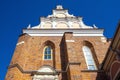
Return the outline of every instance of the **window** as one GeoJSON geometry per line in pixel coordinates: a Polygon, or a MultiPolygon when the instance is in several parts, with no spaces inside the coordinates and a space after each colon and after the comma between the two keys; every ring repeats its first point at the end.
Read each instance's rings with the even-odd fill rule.
{"type": "Polygon", "coordinates": [[[45,46],[44,53],[44,58],[45,60],[49,60],[52,59],[52,50],[51,46],[45,46]]]}
{"type": "Polygon", "coordinates": [[[83,46],[83,51],[85,58],[87,66],[89,70],[96,70],[96,66],[93,58],[92,53],[89,47],[87,46],[83,46]]]}

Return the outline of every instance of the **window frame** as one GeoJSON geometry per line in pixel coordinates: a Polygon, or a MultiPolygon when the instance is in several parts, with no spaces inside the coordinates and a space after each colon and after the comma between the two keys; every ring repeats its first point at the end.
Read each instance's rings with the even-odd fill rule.
{"type": "Polygon", "coordinates": [[[85,61],[87,65],[87,68],[88,70],[97,70],[96,64],[94,59],[93,54],[90,48],[90,47],[87,46],[83,46],[82,49],[84,54],[84,57],[85,57],[85,61]],[[89,63],[87,63],[91,61],[92,62],[92,64],[89,63]],[[92,69],[92,67],[94,67],[94,69],[92,69]],[[88,57],[90,58],[88,59],[88,57]],[[91,67],[91,66],[93,66],[91,67]],[[91,68],[90,67],[91,67],[91,68]]]}
{"type": "Polygon", "coordinates": [[[43,60],[52,60],[53,56],[53,50],[51,46],[50,45],[46,45],[44,48],[43,53],[43,60]],[[46,55],[49,56],[49,54],[45,54],[45,51],[47,47],[50,47],[51,49],[50,53],[51,51],[50,55],[52,57],[50,59],[48,58],[45,59],[45,57],[46,55]]]}

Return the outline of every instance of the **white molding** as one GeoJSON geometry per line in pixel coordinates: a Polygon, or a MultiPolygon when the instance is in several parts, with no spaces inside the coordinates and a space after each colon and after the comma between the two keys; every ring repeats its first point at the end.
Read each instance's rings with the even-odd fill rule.
{"type": "Polygon", "coordinates": [[[106,41],[107,43],[107,41],[106,37],[101,37],[101,41],[105,43],[106,41]]]}
{"type": "Polygon", "coordinates": [[[17,46],[21,44],[24,44],[26,42],[22,41],[20,42],[19,42],[16,44],[17,46]]]}
{"type": "Polygon", "coordinates": [[[54,72],[51,68],[47,67],[43,67],[39,69],[38,72],[54,72]]]}
{"type": "MultiPolygon", "coordinates": [[[[58,75],[49,75],[45,74],[43,75],[37,74],[36,74],[33,76],[33,80],[44,80],[45,78],[45,80],[49,79],[54,80],[58,80],[59,76],[58,78],[58,75]]],[[[57,72],[55,70],[47,66],[45,66],[41,67],[38,71],[37,69],[37,72],[48,73],[52,73],[57,72]]]]}
{"type": "MultiPolygon", "coordinates": [[[[29,34],[27,35],[34,36],[63,36],[65,34],[29,34]]],[[[105,35],[99,34],[73,34],[73,36],[98,36],[103,37],[105,35]]]]}
{"type": "Polygon", "coordinates": [[[102,34],[73,34],[73,36],[105,36],[102,34]]]}
{"type": "Polygon", "coordinates": [[[66,40],[66,42],[75,42],[75,40],[66,40]]]}
{"type": "Polygon", "coordinates": [[[103,37],[104,36],[103,33],[103,29],[73,29],[69,28],[71,29],[23,29],[23,33],[26,33],[31,36],[63,36],[65,32],[73,32],[73,36],[99,36],[103,37]]]}
{"type": "Polygon", "coordinates": [[[54,80],[58,80],[58,75],[34,75],[33,78],[33,80],[48,80],[46,79],[54,80]]]}
{"type": "Polygon", "coordinates": [[[34,36],[63,36],[63,34],[29,34],[27,35],[34,36]]]}

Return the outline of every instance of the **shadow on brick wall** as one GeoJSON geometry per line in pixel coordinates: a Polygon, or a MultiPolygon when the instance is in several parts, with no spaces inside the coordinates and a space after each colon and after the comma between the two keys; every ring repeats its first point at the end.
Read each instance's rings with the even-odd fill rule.
{"type": "Polygon", "coordinates": [[[66,69],[68,61],[67,60],[66,47],[65,40],[64,42],[64,37],[63,37],[60,44],[60,53],[61,61],[62,73],[62,79],[60,80],[68,80],[67,77],[68,77],[67,74],[66,69]]]}
{"type": "Polygon", "coordinates": [[[97,75],[96,80],[111,80],[109,79],[108,78],[104,72],[98,72],[97,75]]]}

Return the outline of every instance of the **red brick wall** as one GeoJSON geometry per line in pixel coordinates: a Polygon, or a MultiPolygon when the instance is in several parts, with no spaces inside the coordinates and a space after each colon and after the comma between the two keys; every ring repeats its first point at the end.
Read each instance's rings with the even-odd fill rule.
{"type": "MultiPolygon", "coordinates": [[[[96,56],[96,58],[98,62],[100,65],[103,60],[106,52],[110,43],[106,42],[107,43],[103,43],[101,40],[101,37],[81,37],[73,36],[72,33],[65,33],[64,36],[60,37],[33,37],[26,34],[20,36],[18,42],[24,41],[24,43],[16,46],[13,57],[12,58],[10,65],[16,64],[16,63],[20,65],[21,68],[25,71],[34,70],[38,70],[41,66],[45,65],[49,65],[56,69],[56,70],[65,71],[67,71],[68,72],[60,73],[62,76],[61,77],[62,80],[74,80],[74,78],[77,80],[95,80],[96,75],[97,77],[97,72],[81,72],[81,70],[86,70],[87,68],[85,60],[83,53],[82,48],[84,41],[86,41],[90,42],[93,46],[96,56]],[[54,49],[53,58],[55,59],[49,60],[43,60],[43,51],[45,44],[46,40],[47,41],[53,42],[51,43],[54,44],[54,49]],[[81,63],[79,64],[70,64],[68,63],[72,62],[81,63]],[[76,42],[66,42],[66,40],[73,40],[76,42]],[[69,66],[70,67],[66,70],[67,66],[69,66]],[[61,74],[65,74],[63,75],[61,74]]],[[[7,73],[6,75],[6,79],[4,80],[31,80],[31,74],[22,73],[17,67],[11,67],[13,68],[9,68],[7,73]],[[14,75],[13,78],[9,77],[10,75],[14,75]],[[18,76],[20,78],[17,78],[18,76]],[[17,77],[15,77],[16,75],[17,77]]]]}

